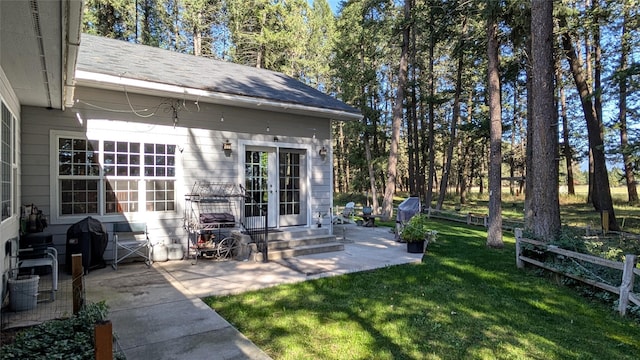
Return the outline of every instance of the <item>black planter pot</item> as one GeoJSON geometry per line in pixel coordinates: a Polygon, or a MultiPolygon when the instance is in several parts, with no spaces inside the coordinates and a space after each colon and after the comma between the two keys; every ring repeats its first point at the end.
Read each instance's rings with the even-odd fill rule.
{"type": "Polygon", "coordinates": [[[425,241],[423,240],[424,241],[412,242],[407,242],[407,252],[410,253],[423,253],[424,251],[425,245],[425,241]]]}

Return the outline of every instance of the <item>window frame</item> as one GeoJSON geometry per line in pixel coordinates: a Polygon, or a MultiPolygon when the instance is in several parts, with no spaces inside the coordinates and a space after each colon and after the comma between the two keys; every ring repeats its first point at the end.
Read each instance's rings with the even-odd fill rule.
{"type": "Polygon", "coordinates": [[[153,137],[153,145],[173,146],[174,152],[173,176],[148,176],[144,174],[144,151],[145,141],[140,139],[140,133],[119,132],[117,137],[112,133],[86,135],[86,133],[60,130],[50,130],[50,178],[51,190],[50,194],[51,208],[51,222],[63,224],[76,222],[88,216],[94,217],[102,221],[114,221],[124,216],[133,218],[142,217],[145,213],[161,219],[168,218],[174,218],[179,211],[178,194],[178,185],[180,181],[178,174],[180,167],[178,152],[178,146],[168,137],[153,137]],[[97,143],[98,149],[92,149],[96,153],[99,167],[98,175],[59,175],[59,142],[61,138],[80,139],[97,143]],[[97,213],[62,214],[61,204],[62,198],[61,180],[66,179],[97,179],[98,183],[97,190],[98,194],[97,213]],[[133,176],[117,176],[117,170],[115,175],[106,175],[105,170],[105,142],[126,143],[138,143],[140,147],[140,160],[138,166],[140,166],[140,174],[133,176]],[[126,181],[132,181],[137,183],[136,195],[137,211],[107,212],[107,185],[109,181],[119,182],[126,181]],[[146,182],[152,180],[173,181],[173,210],[155,211],[147,211],[146,182]]]}
{"type": "Polygon", "coordinates": [[[17,172],[18,168],[17,139],[17,131],[18,123],[16,115],[4,98],[0,95],[0,223],[8,221],[17,215],[18,193],[18,181],[17,172]],[[7,144],[9,153],[7,155],[3,150],[5,147],[4,130],[5,132],[5,113],[4,108],[8,114],[8,135],[7,144]],[[2,208],[7,202],[9,206],[9,211],[6,217],[2,214],[2,208]],[[4,197],[4,186],[8,186],[8,192],[6,200],[4,197]],[[8,182],[5,184],[5,171],[8,171],[8,182]]]}

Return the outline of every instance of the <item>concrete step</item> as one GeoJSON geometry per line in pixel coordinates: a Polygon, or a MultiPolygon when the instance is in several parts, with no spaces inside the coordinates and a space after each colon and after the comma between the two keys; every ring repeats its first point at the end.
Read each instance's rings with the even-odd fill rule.
{"type": "MultiPolygon", "coordinates": [[[[268,250],[268,256],[269,260],[277,260],[295,257],[305,255],[340,251],[344,251],[344,244],[336,242],[331,242],[327,243],[313,245],[307,245],[297,246],[290,248],[283,248],[275,250],[268,250]]],[[[256,255],[262,256],[262,254],[258,254],[256,255]]]]}
{"type": "Polygon", "coordinates": [[[279,250],[299,247],[304,246],[320,245],[328,243],[332,243],[336,241],[336,236],[327,234],[325,235],[314,235],[298,236],[294,239],[269,239],[268,244],[269,250],[279,250]]]}
{"type": "Polygon", "coordinates": [[[269,241],[274,240],[293,240],[310,237],[311,236],[319,236],[324,235],[331,236],[328,228],[301,228],[299,229],[294,227],[290,229],[285,230],[277,231],[270,230],[268,234],[269,241]]]}
{"type": "MultiPolygon", "coordinates": [[[[276,237],[272,237],[270,232],[268,244],[268,254],[269,260],[277,260],[290,258],[298,256],[328,252],[343,251],[344,245],[336,241],[336,237],[324,231],[318,231],[314,229],[309,231],[281,232],[274,232],[273,234],[281,236],[276,237]]],[[[253,243],[254,249],[251,254],[251,258],[255,261],[263,261],[262,253],[258,253],[253,243]]]]}

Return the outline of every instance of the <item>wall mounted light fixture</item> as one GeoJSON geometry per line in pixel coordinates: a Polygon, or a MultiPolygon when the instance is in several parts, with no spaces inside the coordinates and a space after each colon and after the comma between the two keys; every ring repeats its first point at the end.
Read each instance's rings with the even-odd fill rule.
{"type": "Polygon", "coordinates": [[[273,141],[275,142],[279,142],[279,138],[276,136],[274,136],[273,141]]]}
{"type": "Polygon", "coordinates": [[[318,153],[322,160],[325,160],[328,151],[326,147],[324,146],[322,146],[318,153]]]}
{"type": "Polygon", "coordinates": [[[232,145],[228,139],[223,143],[222,149],[226,152],[231,152],[232,150],[232,145]]]}

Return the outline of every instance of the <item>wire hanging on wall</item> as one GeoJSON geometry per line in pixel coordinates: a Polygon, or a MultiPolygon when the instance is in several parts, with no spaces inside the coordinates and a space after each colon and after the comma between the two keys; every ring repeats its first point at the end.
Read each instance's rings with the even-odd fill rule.
{"type": "MultiPolygon", "coordinates": [[[[176,127],[179,121],[179,112],[182,111],[191,112],[188,107],[186,98],[181,99],[169,98],[163,98],[154,108],[135,109],[132,103],[126,86],[123,86],[126,101],[129,108],[128,110],[110,108],[94,104],[83,100],[77,99],[74,101],[77,103],[81,103],[89,107],[99,110],[116,113],[130,113],[141,118],[149,118],[157,114],[160,109],[161,110],[170,113],[174,129],[176,127]]],[[[194,102],[198,112],[200,112],[199,97],[194,102]]],[[[223,113],[220,121],[224,121],[223,113]]]]}

